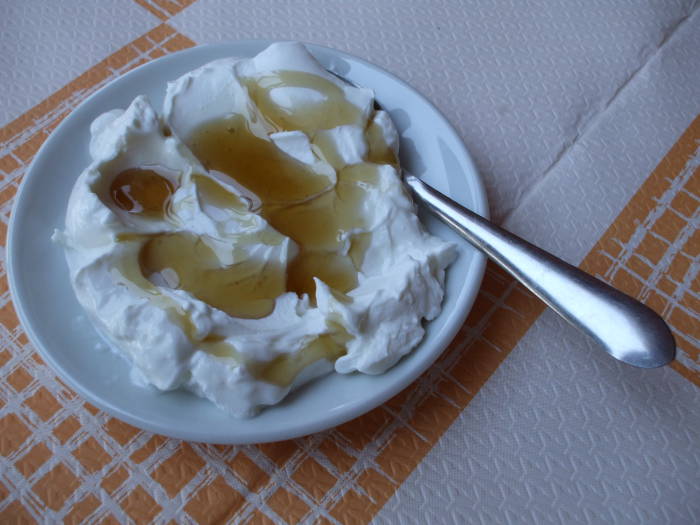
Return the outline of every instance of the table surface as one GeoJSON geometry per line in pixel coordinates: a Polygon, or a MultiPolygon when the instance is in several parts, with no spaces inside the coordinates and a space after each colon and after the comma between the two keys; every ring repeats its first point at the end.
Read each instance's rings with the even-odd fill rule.
{"type": "Polygon", "coordinates": [[[700,522],[700,15],[697,0],[668,0],[392,1],[157,0],[67,1],[11,0],[0,3],[0,264],[0,523],[220,523],[696,523],[700,522]],[[163,55],[202,43],[249,38],[290,39],[327,45],[360,56],[398,75],[428,97],[453,123],[473,155],[487,187],[493,217],[509,229],[639,298],[661,313],[673,329],[679,348],[677,360],[660,370],[637,370],[610,359],[494,266],[489,266],[479,297],[466,324],[438,362],[403,393],[367,415],[332,430],[291,441],[255,446],[211,446],[168,439],[133,428],[94,408],[66,387],[37,355],[14,314],[4,266],[4,246],[13,197],[36,150],[61,120],[91,93],[133,67],[163,55]]]}

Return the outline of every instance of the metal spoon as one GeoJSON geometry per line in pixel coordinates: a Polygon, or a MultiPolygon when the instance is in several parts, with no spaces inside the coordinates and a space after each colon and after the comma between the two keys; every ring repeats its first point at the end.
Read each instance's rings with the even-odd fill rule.
{"type": "Polygon", "coordinates": [[[592,337],[612,356],[626,363],[643,368],[661,367],[675,358],[675,341],[668,326],[658,314],[638,301],[517,236],[499,227],[462,206],[429,186],[413,175],[407,174],[403,179],[416,198],[473,245],[499,264],[565,319],[592,337]]]}

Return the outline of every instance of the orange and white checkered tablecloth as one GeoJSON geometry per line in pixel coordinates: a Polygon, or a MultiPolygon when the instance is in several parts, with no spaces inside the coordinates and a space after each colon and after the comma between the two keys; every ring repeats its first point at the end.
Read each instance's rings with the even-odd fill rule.
{"type": "Polygon", "coordinates": [[[576,0],[489,3],[415,0],[330,1],[117,0],[110,2],[8,0],[0,8],[0,243],[0,523],[562,523],[700,523],[700,52],[700,11],[696,0],[592,2],[576,0]],[[678,359],[662,370],[639,371],[612,360],[545,309],[539,301],[496,267],[490,265],[471,315],[442,357],[414,384],[383,406],[335,429],[291,441],[253,446],[221,446],[182,442],[141,431],[106,415],[74,394],[38,356],[13,311],[4,265],[4,247],[14,195],[34,154],[59,122],[90,94],[139,64],[201,43],[245,38],[299,39],[349,51],[394,72],[429,97],[454,123],[474,156],[486,184],[494,218],[512,230],[644,301],[667,319],[678,342],[678,359]]]}

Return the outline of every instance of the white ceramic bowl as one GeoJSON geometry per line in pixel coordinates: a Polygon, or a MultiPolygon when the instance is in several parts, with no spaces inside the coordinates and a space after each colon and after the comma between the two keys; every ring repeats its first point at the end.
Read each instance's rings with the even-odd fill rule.
{"type": "MultiPolygon", "coordinates": [[[[240,41],[193,48],[155,60],[124,75],[90,97],[59,125],[37,154],[22,182],[11,218],[8,242],[8,272],[14,305],[30,339],[45,360],[74,389],[97,407],[135,426],[164,435],[194,441],[237,444],[288,439],[333,427],[367,412],[403,390],[435,361],[461,327],[473,302],[483,275],[486,259],[434,218],[422,213],[423,222],[432,233],[459,242],[460,257],[449,269],[442,315],[428,324],[425,339],[414,351],[385,374],[378,376],[333,374],[306,385],[277,406],[263,410],[259,416],[246,420],[231,419],[212,404],[181,390],[164,393],[135,386],[129,379],[129,366],[123,359],[107,350],[80,307],[72,291],[62,248],[49,241],[54,228],[63,228],[67,201],[75,180],[88,164],[89,123],[98,115],[116,107],[125,108],[139,93],[148,95],[156,108],[161,107],[167,82],[213,59],[231,56],[252,57],[272,42],[264,41],[240,41]]],[[[357,84],[375,89],[377,99],[390,113],[401,134],[401,161],[403,166],[464,205],[485,216],[488,212],[485,192],[470,157],[456,132],[434,106],[402,81],[383,70],[360,59],[332,49],[309,45],[309,49],[325,67],[357,84]]]]}

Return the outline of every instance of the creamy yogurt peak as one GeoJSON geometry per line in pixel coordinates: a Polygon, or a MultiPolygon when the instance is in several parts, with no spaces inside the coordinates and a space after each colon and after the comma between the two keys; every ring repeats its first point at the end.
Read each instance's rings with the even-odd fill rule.
{"type": "Polygon", "coordinates": [[[65,250],[75,293],[97,328],[118,352],[128,358],[140,380],[161,390],[186,388],[238,418],[253,415],[259,407],[278,403],[292,388],[328,372],[381,374],[418,344],[424,335],[422,322],[437,317],[443,297],[444,270],[455,257],[455,247],[425,232],[401,183],[397,162],[398,136],[386,112],[375,110],[372,90],[351,86],[322,68],[300,43],[278,43],[250,59],[225,59],[211,62],[168,84],[162,115],[143,97],[136,98],[126,110],[115,110],[98,117],[91,127],[91,163],[77,180],[69,202],[65,231],[55,234],[65,250]]]}

